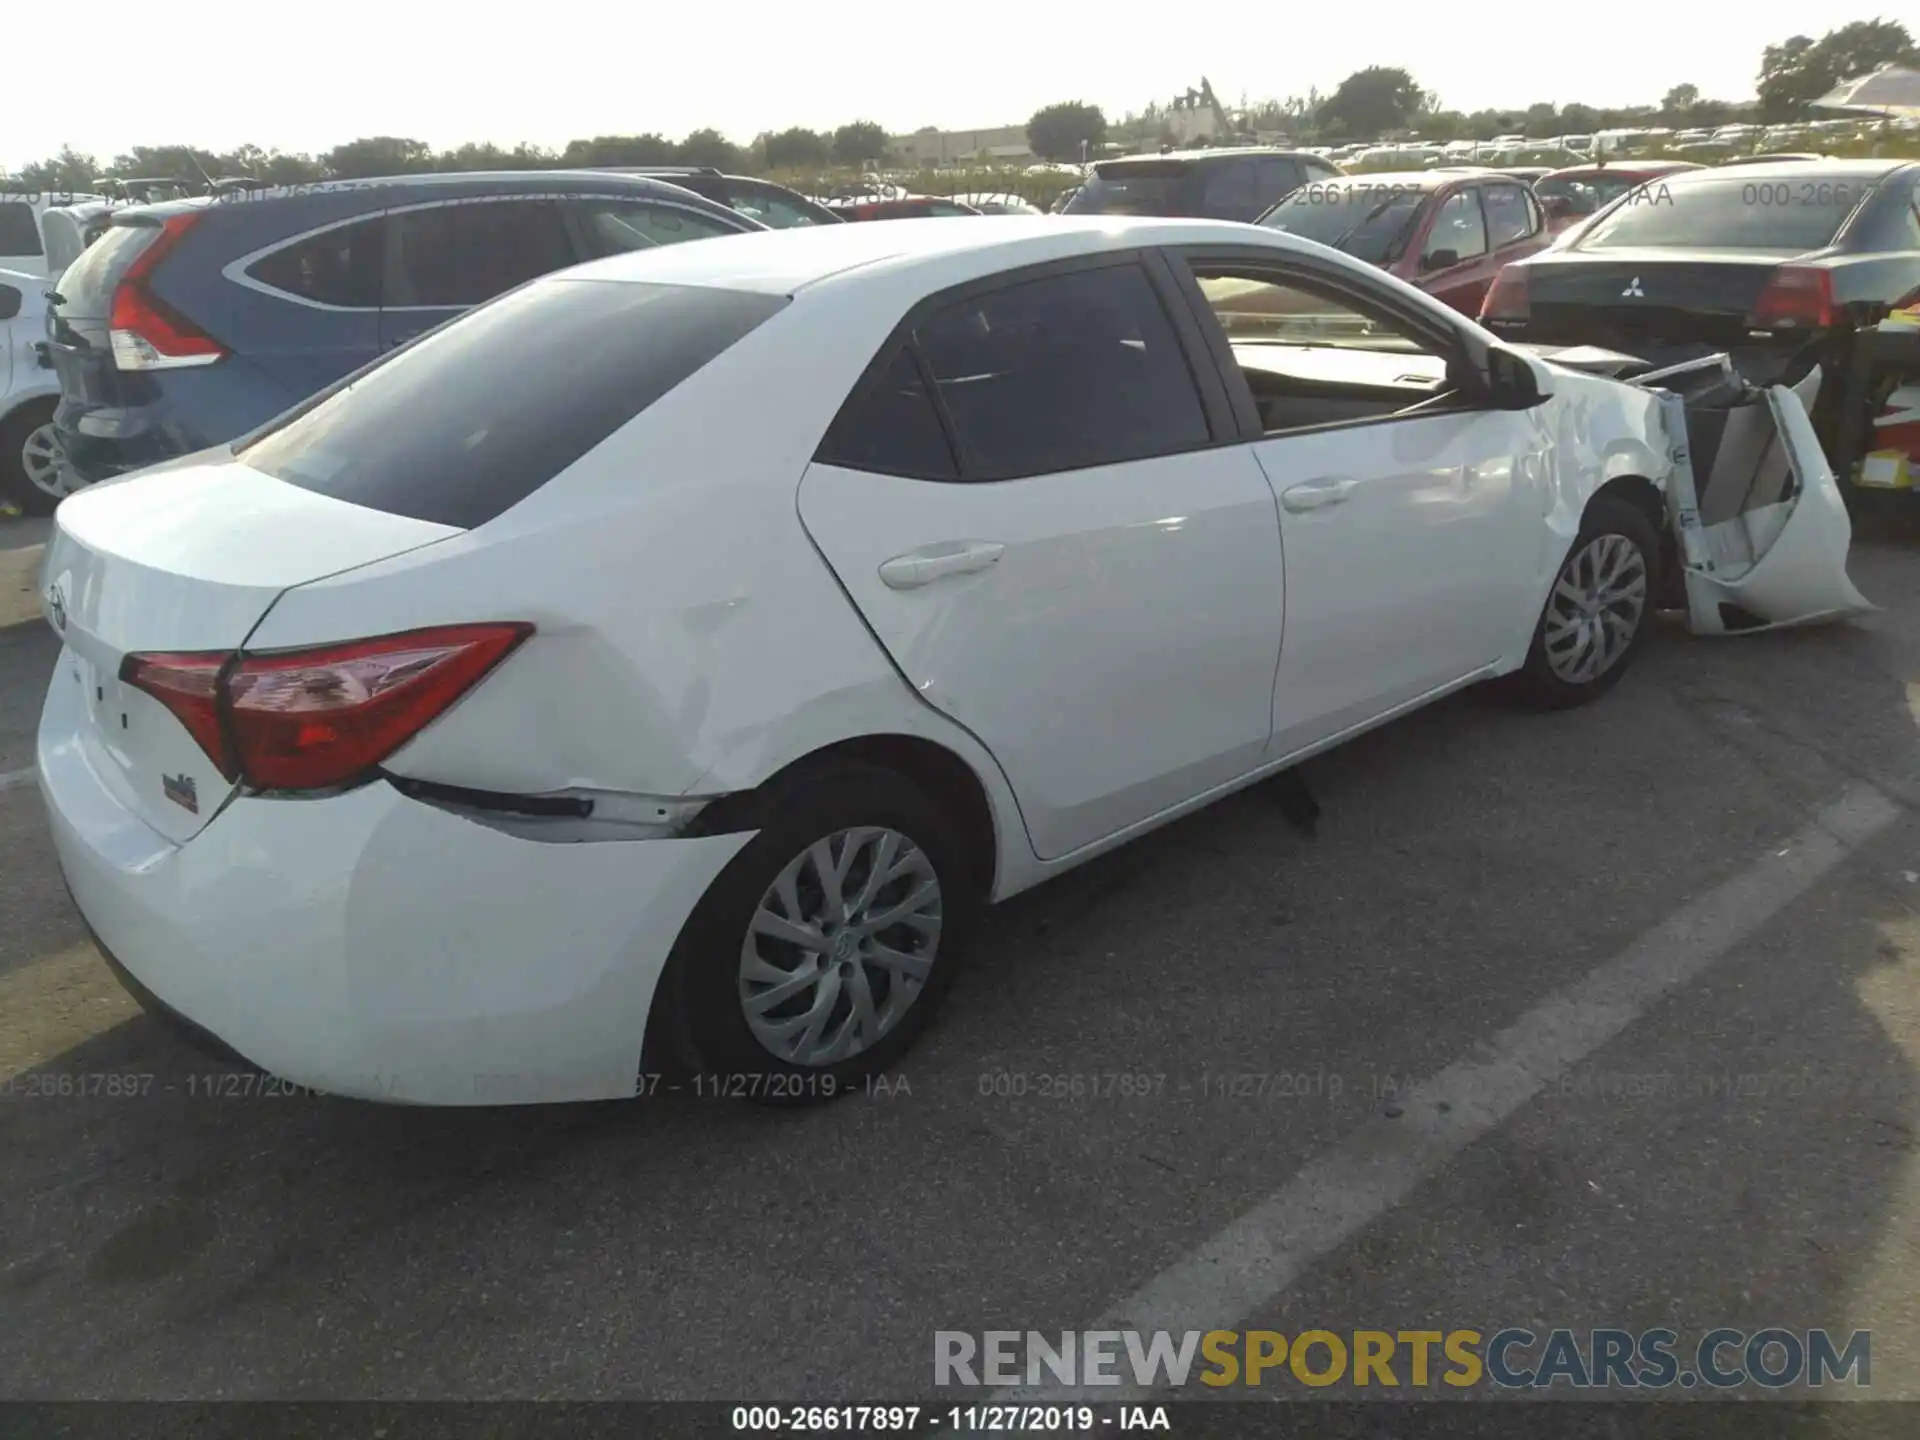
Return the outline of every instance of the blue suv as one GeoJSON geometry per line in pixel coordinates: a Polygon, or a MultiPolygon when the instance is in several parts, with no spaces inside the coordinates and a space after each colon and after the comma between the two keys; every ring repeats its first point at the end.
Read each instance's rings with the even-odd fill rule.
{"type": "MultiPolygon", "coordinates": [[[[75,483],[86,484],[235,439],[378,357],[470,308],[545,273],[623,251],[766,228],[727,207],[660,180],[592,171],[452,174],[338,182],[174,201],[116,211],[107,229],[56,281],[48,312],[48,349],[62,389],[53,429],[75,483]]],[[[59,497],[38,495],[43,510],[59,497]]]]}

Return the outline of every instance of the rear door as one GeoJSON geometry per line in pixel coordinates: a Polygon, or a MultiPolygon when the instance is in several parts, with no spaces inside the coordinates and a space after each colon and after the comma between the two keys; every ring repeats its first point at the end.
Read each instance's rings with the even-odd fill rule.
{"type": "Polygon", "coordinates": [[[1233,442],[1217,385],[1204,397],[1159,285],[1142,262],[1126,258],[1006,277],[932,301],[879,357],[830,431],[799,489],[803,524],[914,691],[979,737],[1007,772],[1037,854],[1055,860],[1248,772],[1266,747],[1285,591],[1274,497],[1248,449],[1233,442]]]}
{"type": "Polygon", "coordinates": [[[246,361],[268,374],[289,401],[306,397],[366,364],[378,354],[380,289],[387,241],[385,213],[375,210],[352,219],[308,229],[247,254],[227,267],[227,278],[241,288],[231,294],[249,300],[228,319],[216,305],[203,310],[210,322],[243,344],[246,361]]]}
{"type": "Polygon", "coordinates": [[[538,276],[570,266],[581,258],[566,223],[561,201],[551,197],[519,196],[469,199],[399,207],[387,211],[378,342],[382,349],[394,349],[464,312],[538,276]]]}

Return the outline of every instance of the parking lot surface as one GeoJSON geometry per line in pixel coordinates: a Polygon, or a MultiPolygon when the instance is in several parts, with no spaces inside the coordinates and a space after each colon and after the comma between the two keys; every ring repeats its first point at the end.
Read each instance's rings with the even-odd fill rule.
{"type": "Polygon", "coordinates": [[[1873,1331],[1872,1395],[1920,1399],[1920,551],[1909,537],[1863,536],[1851,572],[1881,612],[1839,627],[1706,642],[1663,624],[1633,671],[1602,704],[1553,717],[1517,714],[1468,693],[1308,765],[1324,814],[1308,836],[1261,789],[1233,798],[1004,907],[990,918],[946,1013],[886,1093],[789,1114],[681,1095],[557,1110],[435,1112],[269,1093],[195,1054],[138,1013],[100,963],[63,891],[30,775],[32,727],[55,647],[31,596],[35,526],[0,529],[0,1218],[0,1395],[18,1398],[884,1398],[928,1391],[935,1330],[1073,1329],[1120,1317],[1148,1328],[1802,1328],[1873,1331]]]}

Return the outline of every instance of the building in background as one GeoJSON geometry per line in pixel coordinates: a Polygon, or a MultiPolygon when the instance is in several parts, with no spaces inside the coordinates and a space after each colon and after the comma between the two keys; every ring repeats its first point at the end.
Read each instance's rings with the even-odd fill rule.
{"type": "Polygon", "coordinates": [[[890,137],[888,148],[899,164],[920,168],[928,168],[964,162],[1027,163],[1033,159],[1024,124],[976,130],[943,131],[929,128],[911,134],[890,137]]]}
{"type": "Polygon", "coordinates": [[[1219,102],[1209,81],[1203,76],[1198,90],[1190,88],[1170,102],[1168,123],[1178,144],[1185,145],[1229,140],[1234,136],[1236,127],[1219,102]]]}

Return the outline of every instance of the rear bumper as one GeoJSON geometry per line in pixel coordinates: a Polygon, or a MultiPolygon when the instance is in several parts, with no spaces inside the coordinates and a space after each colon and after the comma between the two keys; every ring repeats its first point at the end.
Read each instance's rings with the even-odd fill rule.
{"type": "Polygon", "coordinates": [[[63,456],[79,478],[90,485],[194,452],[200,445],[178,443],[163,432],[151,430],[123,439],[82,434],[63,421],[60,412],[56,412],[54,434],[63,456]]]}
{"type": "Polygon", "coordinates": [[[37,744],[40,779],[58,858],[77,906],[127,987],[156,1013],[184,1023],[195,1042],[309,1089],[367,1099],[430,1105],[493,1105],[620,1098],[634,1094],[649,1009],[665,959],[688,913],[749,835],[613,843],[547,844],[521,840],[406,798],[382,781],[316,801],[237,798],[189,843],[171,843],[121,805],[93,771],[77,738],[73,686],[54,684],[37,744]]]}

